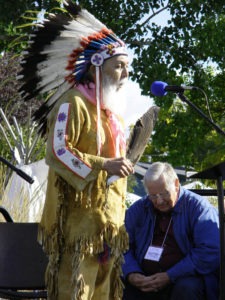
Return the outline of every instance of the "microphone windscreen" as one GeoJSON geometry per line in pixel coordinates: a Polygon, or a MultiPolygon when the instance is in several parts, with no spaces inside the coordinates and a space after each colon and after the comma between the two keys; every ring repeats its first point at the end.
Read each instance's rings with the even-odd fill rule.
{"type": "Polygon", "coordinates": [[[156,96],[163,96],[167,94],[167,91],[166,93],[165,88],[168,84],[164,82],[160,81],[154,81],[151,86],[151,93],[156,96]]]}

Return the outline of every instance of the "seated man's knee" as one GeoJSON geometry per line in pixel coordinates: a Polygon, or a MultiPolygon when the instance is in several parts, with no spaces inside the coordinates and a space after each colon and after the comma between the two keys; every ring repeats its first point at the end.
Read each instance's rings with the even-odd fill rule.
{"type": "Polygon", "coordinates": [[[204,300],[205,298],[204,286],[204,282],[202,278],[200,277],[193,276],[191,277],[187,277],[181,278],[176,281],[172,290],[172,293],[171,300],[183,299],[184,300],[204,300]]]}

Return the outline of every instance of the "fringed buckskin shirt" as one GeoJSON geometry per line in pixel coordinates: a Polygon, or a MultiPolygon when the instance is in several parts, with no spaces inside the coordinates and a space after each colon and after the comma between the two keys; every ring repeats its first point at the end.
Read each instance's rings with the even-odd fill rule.
{"type": "MultiPolygon", "coordinates": [[[[46,274],[46,278],[50,295],[54,298],[55,285],[61,254],[66,251],[73,255],[73,276],[74,290],[79,290],[83,283],[78,270],[79,263],[83,255],[98,254],[104,250],[104,242],[110,247],[112,255],[117,258],[115,266],[118,270],[117,292],[121,295],[122,285],[120,281],[122,254],[128,247],[128,238],[124,226],[126,183],[126,178],[119,179],[108,187],[106,186],[107,178],[107,172],[102,170],[104,158],[115,158],[115,138],[111,130],[109,117],[105,110],[101,110],[101,119],[102,125],[100,129],[101,137],[101,155],[97,156],[96,128],[97,124],[96,106],[85,98],[79,91],[72,89],[61,97],[51,112],[48,122],[48,134],[46,156],[46,162],[49,166],[48,182],[45,205],[39,229],[39,241],[50,258],[46,274]]],[[[121,146],[120,156],[125,156],[124,150],[121,146]]]]}

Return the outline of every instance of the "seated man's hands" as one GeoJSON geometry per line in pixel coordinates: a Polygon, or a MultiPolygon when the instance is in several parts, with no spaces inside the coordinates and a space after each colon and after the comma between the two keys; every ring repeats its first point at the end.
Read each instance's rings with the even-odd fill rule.
{"type": "Polygon", "coordinates": [[[146,276],[142,274],[138,273],[130,273],[128,276],[128,280],[130,284],[131,284],[143,292],[155,292],[161,289],[171,282],[170,281],[168,274],[165,272],[161,272],[163,273],[157,273],[153,275],[149,276],[146,276]]]}
{"type": "Polygon", "coordinates": [[[103,170],[107,171],[109,175],[116,175],[120,177],[125,177],[135,172],[134,171],[133,165],[130,160],[129,160],[125,158],[121,157],[122,158],[106,159],[103,165],[103,170]]]}

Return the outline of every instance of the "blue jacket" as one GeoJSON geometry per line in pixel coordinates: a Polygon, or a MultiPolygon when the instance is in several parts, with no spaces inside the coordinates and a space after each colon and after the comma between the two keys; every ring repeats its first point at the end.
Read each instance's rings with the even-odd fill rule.
{"type": "MultiPolygon", "coordinates": [[[[207,299],[213,300],[218,298],[218,282],[216,275],[219,269],[220,248],[219,241],[219,220],[217,210],[204,198],[192,192],[180,187],[179,197],[177,202],[173,209],[172,215],[174,235],[179,246],[184,255],[183,259],[166,271],[172,282],[181,277],[199,274],[203,275],[205,280],[206,285],[207,299]]],[[[154,229],[155,215],[153,206],[147,195],[133,204],[127,211],[125,221],[126,228],[129,235],[130,248],[125,255],[125,262],[123,266],[123,273],[125,278],[129,273],[136,272],[144,273],[140,266],[145,254],[152,239],[154,229]]]]}

